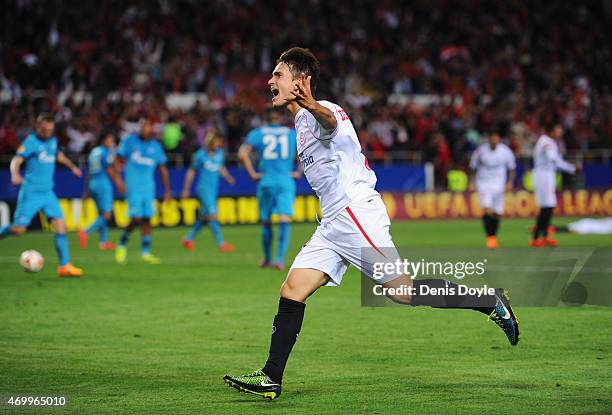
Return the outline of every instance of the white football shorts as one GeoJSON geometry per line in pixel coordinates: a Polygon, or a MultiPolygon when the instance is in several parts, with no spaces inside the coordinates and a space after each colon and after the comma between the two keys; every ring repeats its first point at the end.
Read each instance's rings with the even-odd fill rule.
{"type": "Polygon", "coordinates": [[[484,183],[480,184],[476,182],[476,189],[480,207],[482,209],[491,209],[495,214],[502,215],[504,212],[504,199],[505,191],[504,186],[491,186],[484,183]]]}
{"type": "Polygon", "coordinates": [[[554,171],[542,170],[534,169],[533,174],[533,183],[536,201],[537,206],[541,208],[553,208],[557,206],[556,189],[556,172],[554,171]]]}
{"type": "Polygon", "coordinates": [[[353,265],[378,283],[383,283],[394,279],[402,275],[393,272],[377,278],[374,277],[375,264],[381,264],[391,262],[395,263],[400,257],[389,232],[390,222],[386,208],[380,196],[374,196],[358,201],[354,201],[329,222],[319,225],[311,238],[302,248],[294,260],[291,269],[298,268],[310,268],[319,270],[327,274],[331,278],[326,285],[331,286],[339,286],[349,265],[353,265]]]}

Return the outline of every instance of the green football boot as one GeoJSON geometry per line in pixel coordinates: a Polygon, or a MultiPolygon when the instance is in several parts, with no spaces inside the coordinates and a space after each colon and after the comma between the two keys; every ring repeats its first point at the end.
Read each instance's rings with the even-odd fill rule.
{"type": "Polygon", "coordinates": [[[281,385],[278,383],[272,380],[261,370],[257,370],[249,374],[237,376],[224,375],[224,382],[240,391],[257,395],[272,400],[278,398],[281,394],[281,385]]]}

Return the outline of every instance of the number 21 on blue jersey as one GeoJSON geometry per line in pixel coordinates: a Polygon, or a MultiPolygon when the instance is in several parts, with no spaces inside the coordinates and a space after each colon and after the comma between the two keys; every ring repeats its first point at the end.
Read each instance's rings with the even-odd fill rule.
{"type": "Polygon", "coordinates": [[[262,137],[264,146],[263,157],[264,160],[275,160],[280,158],[284,160],[288,159],[289,155],[289,140],[288,135],[281,135],[267,134],[262,137]]]}

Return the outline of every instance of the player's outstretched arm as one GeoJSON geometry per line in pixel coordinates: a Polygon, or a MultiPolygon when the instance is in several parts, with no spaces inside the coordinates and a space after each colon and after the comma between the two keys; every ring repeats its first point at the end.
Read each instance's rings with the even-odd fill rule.
{"type": "Polygon", "coordinates": [[[82,173],[81,169],[74,164],[62,151],[58,151],[57,156],[57,162],[69,168],[73,174],[77,176],[78,177],[82,177],[82,173]]]}
{"type": "Polygon", "coordinates": [[[121,171],[122,160],[120,157],[116,157],[111,167],[110,166],[107,170],[111,179],[115,185],[119,193],[125,194],[125,185],[122,178],[120,173],[121,171]]]}
{"type": "Polygon", "coordinates": [[[255,171],[252,162],[250,158],[250,154],[252,150],[252,146],[249,144],[242,144],[239,149],[238,153],[238,157],[241,162],[245,168],[252,180],[256,181],[261,178],[261,174],[255,171]]]}
{"type": "Polygon", "coordinates": [[[468,191],[472,192],[476,191],[475,178],[475,172],[473,169],[469,169],[468,174],[468,191]]]}
{"type": "Polygon", "coordinates": [[[85,175],[84,180],[84,182],[82,198],[80,199],[85,200],[89,197],[89,186],[90,176],[89,172],[85,175]]]}
{"type": "Polygon", "coordinates": [[[312,114],[320,125],[327,131],[334,131],[337,125],[337,121],[335,115],[331,110],[320,104],[316,101],[312,94],[311,87],[311,76],[303,77],[298,80],[295,90],[291,92],[293,96],[293,100],[312,114]]]}
{"type": "Polygon", "coordinates": [[[105,170],[108,176],[109,177],[115,182],[114,176],[119,176],[120,178],[120,169],[116,163],[112,162],[105,170]]]}
{"type": "Polygon", "coordinates": [[[22,165],[25,159],[22,156],[16,155],[11,159],[10,167],[11,181],[13,185],[21,185],[23,181],[20,171],[22,165]]]}
{"type": "Polygon", "coordinates": [[[162,164],[163,165],[159,165],[159,170],[162,181],[163,186],[165,190],[164,196],[164,200],[169,202],[172,198],[170,185],[169,176],[168,170],[166,166],[162,164]]]}
{"type": "Polygon", "coordinates": [[[234,177],[232,176],[231,175],[225,166],[224,166],[220,169],[220,173],[225,180],[231,185],[233,186],[236,182],[234,177]]]}
{"type": "Polygon", "coordinates": [[[476,149],[471,156],[468,171],[468,191],[473,192],[476,190],[475,181],[476,172],[478,168],[479,156],[479,149],[476,149]]]}
{"type": "Polygon", "coordinates": [[[561,170],[567,173],[574,174],[575,174],[577,169],[576,165],[566,161],[566,160],[559,156],[554,159],[557,169],[561,170]]]}
{"type": "Polygon", "coordinates": [[[513,189],[513,187],[516,175],[516,171],[515,169],[511,169],[508,173],[508,177],[506,185],[506,190],[507,192],[511,192],[513,189]]]}
{"type": "Polygon", "coordinates": [[[547,154],[550,160],[552,160],[558,170],[561,170],[567,173],[573,174],[576,173],[576,167],[575,165],[564,160],[558,150],[554,149],[552,146],[547,149],[547,154]]]}
{"type": "Polygon", "coordinates": [[[186,174],[184,179],[183,186],[181,194],[181,198],[185,199],[189,197],[190,193],[191,186],[195,177],[195,169],[191,168],[189,168],[186,174]]]}
{"type": "Polygon", "coordinates": [[[301,164],[298,159],[298,162],[296,170],[291,173],[291,175],[295,180],[299,180],[302,176],[304,171],[304,168],[302,164],[301,164]]]}

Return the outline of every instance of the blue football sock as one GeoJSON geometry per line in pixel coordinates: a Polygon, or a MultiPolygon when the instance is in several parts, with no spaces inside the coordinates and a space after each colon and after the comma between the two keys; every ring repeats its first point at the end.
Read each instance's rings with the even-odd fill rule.
{"type": "Polygon", "coordinates": [[[141,254],[146,254],[150,252],[150,248],[152,240],[152,236],[150,235],[142,235],[141,240],[141,254]]]}
{"type": "Polygon", "coordinates": [[[55,246],[58,256],[60,265],[63,266],[70,262],[70,257],[68,244],[67,235],[63,234],[56,233],[54,237],[55,242],[55,246]]]}
{"type": "Polygon", "coordinates": [[[104,222],[104,218],[101,216],[99,216],[85,231],[88,236],[100,228],[101,224],[104,222]]]}
{"type": "Polygon", "coordinates": [[[103,217],[102,216],[102,221],[99,227],[100,243],[104,243],[108,242],[108,224],[105,218],[103,217]]]}
{"type": "Polygon", "coordinates": [[[193,240],[199,232],[204,224],[204,223],[199,217],[195,222],[188,234],[186,238],[188,240],[193,240]]]}
{"type": "Polygon", "coordinates": [[[272,226],[269,224],[263,225],[262,230],[262,245],[264,253],[264,262],[270,262],[271,260],[272,236],[273,238],[272,226]]]}
{"type": "Polygon", "coordinates": [[[212,232],[217,246],[221,245],[223,241],[223,237],[221,231],[220,226],[217,220],[211,220],[209,224],[210,228],[212,232]]]}
{"type": "Polygon", "coordinates": [[[2,239],[10,235],[11,224],[8,225],[4,225],[6,226],[0,228],[0,239],[2,239]]]}
{"type": "Polygon", "coordinates": [[[290,239],[290,223],[282,222],[279,225],[279,237],[277,249],[277,254],[276,258],[277,262],[285,263],[284,262],[286,252],[287,251],[290,239]]]}
{"type": "Polygon", "coordinates": [[[119,244],[120,246],[124,247],[126,246],[130,236],[130,231],[129,233],[126,229],[122,234],[120,238],[119,244]]]}

